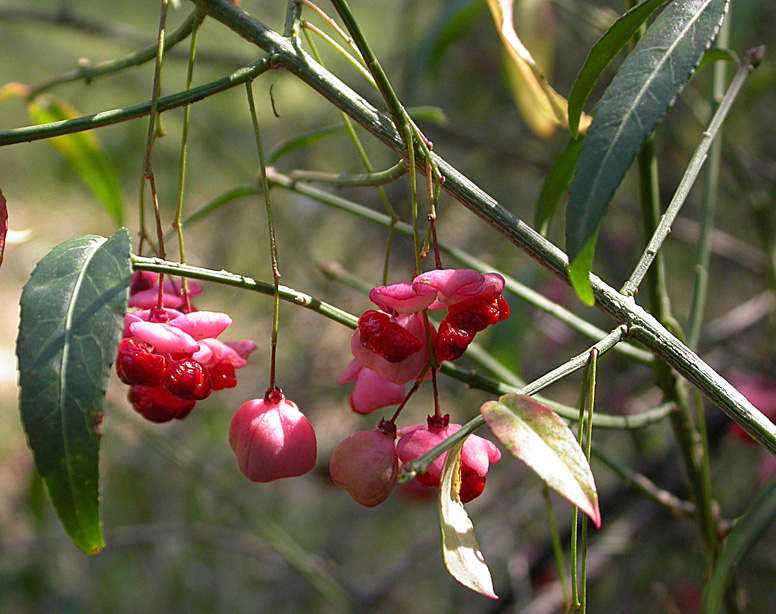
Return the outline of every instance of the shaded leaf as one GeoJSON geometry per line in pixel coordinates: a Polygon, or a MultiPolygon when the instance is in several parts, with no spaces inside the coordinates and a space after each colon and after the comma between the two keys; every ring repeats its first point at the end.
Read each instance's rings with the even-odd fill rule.
{"type": "Polygon", "coordinates": [[[103,546],[98,497],[98,453],[105,392],[123,327],[131,278],[130,238],[125,228],[108,239],[92,236],[73,239],[57,246],[38,263],[22,293],[20,330],[17,345],[21,387],[20,408],[23,424],[38,472],[45,482],[52,501],[66,531],[80,549],[89,554],[97,553],[103,546]]]}
{"type": "Polygon", "coordinates": [[[548,229],[551,220],[563,195],[571,182],[578,159],[584,137],[579,137],[571,140],[555,162],[545,178],[537,203],[535,217],[535,228],[544,235],[548,229]]]}
{"type": "MultiPolygon", "coordinates": [[[[78,132],[48,139],[49,143],[64,157],[73,169],[92,191],[117,226],[122,226],[124,210],[120,186],[113,166],[108,159],[96,136],[90,132],[78,132]]],[[[81,117],[80,113],[65,101],[50,95],[44,95],[36,98],[29,103],[28,111],[33,123],[44,124],[81,117]]]]}
{"type": "MultiPolygon", "coordinates": [[[[553,125],[564,127],[568,127],[568,104],[565,98],[556,92],[550,85],[537,66],[533,58],[517,35],[514,28],[513,11],[514,0],[486,0],[490,9],[500,36],[513,63],[513,77],[520,82],[514,86],[520,87],[528,92],[533,101],[536,117],[540,116],[553,125]]],[[[584,132],[591,120],[586,114],[580,121],[580,131],[584,132]]]]}
{"type": "Polygon", "coordinates": [[[716,614],[719,610],[732,575],[736,566],[741,559],[776,519],[776,476],[772,476],[755,497],[742,517],[738,519],[729,534],[719,555],[715,560],[706,588],[703,607],[699,610],[705,614],[716,614]]]}
{"type": "Polygon", "coordinates": [[[638,151],[686,84],[716,35],[727,8],[728,0],[688,0],[669,4],[659,15],[620,68],[598,104],[595,119],[587,134],[571,185],[566,220],[566,250],[571,260],[575,260],[598,227],[614,192],[638,151]]]}
{"type": "Polygon", "coordinates": [[[657,8],[664,4],[668,0],[645,0],[623,15],[615,22],[592,48],[584,65],[580,71],[569,96],[568,112],[569,116],[569,127],[572,133],[576,135],[579,125],[579,120],[585,104],[594,86],[606,68],[625,46],[657,8]]]}
{"type": "Polygon", "coordinates": [[[7,232],[8,232],[8,220],[7,201],[0,190],[0,265],[2,265],[7,232]]]}
{"type": "Polygon", "coordinates": [[[494,401],[485,402],[480,410],[489,428],[512,454],[527,464],[548,485],[589,516],[595,525],[600,528],[601,520],[597,492],[592,472],[583,452],[572,432],[561,418],[546,406],[526,395],[507,394],[494,401]]]}
{"type": "Polygon", "coordinates": [[[498,598],[494,591],[490,572],[485,562],[475,535],[473,526],[459,497],[461,483],[460,472],[461,453],[465,439],[455,445],[447,454],[440,480],[439,503],[440,529],[442,533],[443,557],[445,565],[451,575],[464,586],[492,599],[498,598]]]}
{"type": "Polygon", "coordinates": [[[449,0],[441,5],[439,14],[426,30],[424,35],[407,61],[406,86],[408,92],[415,92],[421,79],[428,72],[435,76],[447,49],[470,31],[471,24],[484,8],[480,0],[449,0]]]}

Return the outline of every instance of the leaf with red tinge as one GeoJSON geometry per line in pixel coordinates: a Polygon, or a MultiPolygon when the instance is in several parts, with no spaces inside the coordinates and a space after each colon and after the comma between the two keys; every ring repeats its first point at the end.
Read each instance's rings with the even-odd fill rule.
{"type": "Polygon", "coordinates": [[[5,244],[6,236],[8,229],[8,221],[7,202],[0,189],[0,265],[2,264],[5,244]]]}
{"type": "Polygon", "coordinates": [[[572,432],[561,418],[546,406],[526,395],[510,394],[500,397],[498,401],[485,402],[480,410],[489,428],[512,454],[527,464],[548,485],[590,517],[597,528],[601,527],[601,519],[596,488],[592,471],[582,450],[572,432]]]}
{"type": "Polygon", "coordinates": [[[462,441],[448,451],[440,480],[439,503],[439,512],[443,546],[443,557],[445,565],[451,575],[464,586],[491,599],[498,599],[493,587],[492,577],[479,547],[472,523],[459,497],[460,487],[460,459],[464,441],[462,441]]]}

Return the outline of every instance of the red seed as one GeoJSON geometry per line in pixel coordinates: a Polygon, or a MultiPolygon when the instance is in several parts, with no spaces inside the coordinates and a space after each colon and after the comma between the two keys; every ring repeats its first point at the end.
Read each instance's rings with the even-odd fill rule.
{"type": "Polygon", "coordinates": [[[210,395],[212,388],[212,382],[207,370],[198,362],[192,359],[184,359],[170,362],[168,365],[164,380],[164,386],[171,394],[180,399],[188,401],[196,401],[205,399],[210,395]]]}
{"type": "Polygon", "coordinates": [[[234,388],[236,385],[236,380],[235,369],[232,363],[223,361],[208,369],[212,384],[212,390],[216,391],[228,388],[234,388]]]}
{"type": "Polygon", "coordinates": [[[152,422],[161,423],[176,419],[183,419],[189,414],[195,405],[195,401],[186,401],[173,396],[163,385],[153,387],[137,386],[131,386],[127,397],[136,411],[152,422]]]}
{"type": "Polygon", "coordinates": [[[148,346],[131,338],[123,338],[119,344],[118,355],[116,363],[116,371],[122,382],[129,385],[150,386],[155,386],[161,383],[165,375],[166,361],[165,357],[148,351],[148,346]]]}
{"type": "Polygon", "coordinates": [[[435,358],[440,362],[447,360],[454,360],[460,357],[465,351],[475,336],[475,332],[470,332],[459,328],[450,322],[447,316],[440,325],[437,336],[434,342],[435,358]]]}
{"type": "Polygon", "coordinates": [[[390,318],[386,313],[371,310],[364,313],[359,319],[359,340],[363,346],[391,363],[401,362],[424,347],[423,342],[390,318]]]}

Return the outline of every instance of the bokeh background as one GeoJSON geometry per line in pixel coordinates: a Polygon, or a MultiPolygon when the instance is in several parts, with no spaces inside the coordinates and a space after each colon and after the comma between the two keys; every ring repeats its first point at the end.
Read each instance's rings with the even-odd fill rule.
{"type": "MultiPolygon", "coordinates": [[[[278,383],[309,417],[319,437],[317,469],[301,478],[265,485],[250,484],[238,470],[227,440],[228,423],[240,403],[263,394],[268,382],[271,299],[211,284],[196,302],[197,308],[227,311],[234,320],[227,339],[253,339],[260,347],[238,376],[238,388],[212,395],[184,421],[155,426],[134,413],[117,378],[110,384],[101,453],[101,493],[107,549],[87,558],[65,536],[33,468],[18,414],[15,342],[20,291],[36,262],[56,244],[76,235],[114,233],[112,220],[63,158],[45,141],[0,148],[0,188],[8,200],[11,230],[0,278],[0,612],[16,613],[149,612],[562,612],[541,484],[519,461],[506,457],[492,468],[484,495],[468,506],[501,599],[494,603],[457,585],[442,564],[435,498],[397,491],[379,508],[363,509],[330,483],[326,463],[333,447],[352,431],[371,429],[379,416],[358,417],[348,408],[348,389],[335,381],[350,359],[348,329],[303,309],[281,305],[278,383]]],[[[562,133],[541,139],[530,131],[513,98],[500,42],[484,0],[352,1],[352,8],[406,106],[436,108],[419,122],[439,153],[520,217],[530,222],[544,177],[567,140],[562,133]]],[[[776,409],[773,314],[774,200],[776,194],[776,66],[772,51],[749,80],[727,121],[707,320],[701,345],[702,356],[740,385],[764,411],[776,409]]],[[[705,558],[694,524],[641,497],[599,461],[592,465],[602,497],[603,529],[590,537],[590,612],[688,614],[697,610],[705,558]]],[[[152,42],[158,23],[158,1],[97,3],[86,0],[0,1],[0,83],[34,84],[79,66],[119,57],[152,42]]],[[[380,283],[386,230],[278,188],[272,191],[283,283],[357,314],[370,307],[364,293],[324,274],[321,265],[335,263],[370,287],[380,283]]],[[[258,169],[255,142],[242,86],[193,106],[185,206],[192,213],[234,186],[254,183],[258,169]]],[[[234,200],[186,230],[187,260],[193,264],[271,280],[263,202],[256,195],[234,200]]],[[[590,342],[533,307],[511,296],[513,316],[477,338],[511,371],[530,381],[587,347],[590,342]]],[[[603,328],[611,324],[605,316],[580,304],[570,291],[459,205],[443,195],[439,209],[439,238],[482,259],[603,328]]],[[[567,94],[590,46],[623,7],[617,2],[538,0],[531,6],[543,16],[531,32],[548,51],[545,68],[559,92],[567,94]]],[[[338,112],[296,79],[276,70],[254,82],[265,149],[340,121],[338,112]]],[[[708,406],[714,486],[724,518],[739,516],[774,463],[765,452],[732,436],[720,411],[708,406]]],[[[695,77],[656,135],[663,201],[667,204],[709,117],[709,68],[695,77]]],[[[663,424],[632,432],[595,432],[595,443],[604,453],[684,497],[688,496],[669,429],[663,424]]],[[[601,234],[595,272],[617,288],[627,278],[642,245],[635,178],[629,175],[615,197],[601,234]]],[[[90,83],[72,82],[52,90],[84,114],[133,105],[149,99],[153,66],[146,64],[90,83]]],[[[661,403],[650,371],[612,353],[602,362],[597,410],[633,414],[661,403]]],[[[121,181],[128,227],[137,237],[137,210],[147,119],[100,128],[98,136],[121,181]]],[[[672,306],[679,323],[687,322],[701,186],[692,193],[665,249],[672,306]]],[[[209,19],[201,29],[195,83],[211,81],[258,57],[256,49],[209,19]]],[[[281,157],[276,169],[360,172],[360,163],[346,135],[340,132],[281,157]]],[[[776,533],[771,530],[740,564],[739,581],[749,594],[752,612],[773,612],[776,533]]],[[[774,43],[776,8],[769,0],[738,0],[733,6],[730,48],[740,54],[750,46],[774,43]]],[[[164,136],[154,145],[153,162],[166,221],[171,220],[176,192],[182,109],[163,114],[164,136]]],[[[441,402],[457,423],[473,417],[487,395],[443,379],[441,402]]],[[[181,90],[185,82],[187,42],[165,58],[162,94],[181,90]]],[[[359,75],[320,42],[327,66],[374,103],[380,100],[359,75]]],[[[243,0],[242,7],[275,29],[283,29],[285,3],[243,0]]],[[[411,242],[398,237],[391,253],[391,282],[412,276],[411,242]]],[[[0,131],[30,124],[24,101],[6,98],[0,105],[0,131]]],[[[385,188],[400,218],[409,220],[409,183],[406,178],[385,188]]],[[[410,402],[401,424],[420,423],[433,407],[427,390],[410,402]]],[[[547,391],[552,399],[575,405],[580,378],[571,376],[547,391]]],[[[337,193],[380,212],[380,199],[371,189],[341,189],[337,193]]],[[[397,160],[364,135],[375,168],[387,168],[397,160]]],[[[552,498],[563,534],[569,525],[571,506],[552,498]]],[[[169,31],[191,10],[185,1],[169,15],[169,31]]],[[[552,240],[562,241],[562,213],[549,230],[552,240]]],[[[460,364],[486,372],[467,357],[460,364]]]]}

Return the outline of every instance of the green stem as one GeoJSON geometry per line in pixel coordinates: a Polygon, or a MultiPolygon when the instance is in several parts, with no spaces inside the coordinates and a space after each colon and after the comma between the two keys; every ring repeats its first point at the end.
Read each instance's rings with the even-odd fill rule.
{"type": "MultiPolygon", "coordinates": [[[[389,263],[395,225],[399,220],[384,189],[379,184],[377,191],[390,221],[388,228],[388,235],[386,244],[382,278],[382,285],[387,284],[389,263]]],[[[374,172],[374,168],[354,128],[353,123],[349,117],[344,111],[340,110],[339,112],[345,127],[357,151],[365,169],[370,174],[374,172]]],[[[316,6],[309,2],[304,2],[330,22],[333,27],[344,36],[344,32],[316,6]]],[[[311,50],[317,61],[321,64],[321,58],[312,39],[305,33],[311,50]]],[[[347,40],[352,47],[352,38],[347,40]]],[[[405,165],[405,173],[407,169],[405,165]]]]}
{"type": "MultiPolygon", "coordinates": [[[[496,272],[505,277],[506,289],[520,298],[569,326],[576,331],[594,340],[600,339],[608,333],[593,325],[561,306],[503,272],[459,249],[440,242],[438,246],[441,251],[463,265],[483,273],[496,272]]],[[[336,208],[375,223],[388,226],[393,222],[390,218],[354,202],[307,184],[295,181],[290,177],[268,168],[270,183],[301,194],[328,206],[336,208]]],[[[645,364],[653,362],[652,355],[627,343],[617,344],[616,351],[645,364]]],[[[395,225],[396,232],[412,238],[414,232],[412,226],[398,221],[395,225]]]]}
{"type": "MultiPolygon", "coordinates": [[[[158,50],[158,41],[124,57],[106,61],[94,65],[88,64],[82,65],[77,69],[48,79],[35,86],[30,87],[28,97],[31,98],[58,85],[83,79],[87,84],[96,78],[121,71],[127,68],[141,65],[155,58],[158,50]]],[[[196,10],[191,12],[177,29],[165,37],[163,45],[165,53],[193,33],[202,21],[205,16],[196,10]]]]}
{"type": "MultiPolygon", "coordinates": [[[[161,258],[166,258],[166,253],[164,245],[164,232],[162,227],[158,196],[151,161],[151,154],[155,140],[159,131],[157,106],[161,87],[161,73],[164,50],[165,30],[167,11],[167,0],[162,0],[161,4],[155,64],[154,69],[147,136],[141,176],[139,208],[140,230],[140,245],[146,236],[144,197],[146,179],[149,183],[153,203],[158,245],[158,253],[161,258]]],[[[162,279],[159,278],[159,308],[163,307],[163,289],[162,279]]]]}
{"type": "Polygon", "coordinates": [[[352,13],[346,0],[332,0],[335,9],[344,23],[375,81],[377,87],[392,117],[397,130],[404,140],[408,151],[413,149],[412,137],[407,138],[406,129],[409,124],[408,119],[404,110],[377,58],[365,38],[352,13]]]}
{"type": "MultiPolygon", "coordinates": [[[[0,147],[8,145],[35,141],[73,133],[85,131],[147,116],[152,112],[152,101],[128,107],[109,110],[70,120],[64,120],[41,125],[27,126],[0,132],[0,147]]],[[[159,98],[156,102],[156,113],[161,113],[199,101],[252,80],[271,68],[269,57],[264,57],[228,75],[201,86],[159,98]]]]}
{"type": "MultiPolygon", "coordinates": [[[[719,174],[722,150],[722,127],[720,133],[709,149],[709,158],[706,169],[701,206],[701,218],[695,269],[695,280],[688,325],[688,346],[693,349],[697,349],[702,327],[708,291],[709,270],[711,257],[711,237],[713,233],[719,185],[719,174]]],[[[727,74],[727,62],[715,62],[713,69],[711,89],[712,109],[723,99],[727,74]]],[[[715,45],[719,48],[726,48],[729,42],[730,18],[729,13],[723,21],[715,45]]]]}
{"type": "Polygon", "coordinates": [[[558,573],[558,579],[561,589],[565,606],[567,610],[570,606],[569,593],[567,583],[565,562],[560,534],[551,499],[549,488],[545,482],[542,489],[550,528],[553,551],[558,573]]]}
{"type": "Polygon", "coordinates": [[[592,447],[592,454],[598,460],[611,469],[621,480],[647,498],[666,508],[672,513],[678,516],[694,517],[696,508],[693,503],[681,499],[671,492],[657,486],[654,482],[644,475],[636,472],[626,466],[615,461],[597,447],[592,447]]]}
{"type": "MultiPolygon", "coordinates": [[[[181,148],[179,162],[179,178],[176,211],[173,224],[173,228],[177,234],[179,246],[180,260],[185,263],[186,259],[182,221],[183,203],[187,157],[187,147],[190,112],[191,106],[187,104],[184,108],[184,114],[181,139],[181,148]]],[[[193,80],[193,74],[196,57],[197,36],[200,22],[196,21],[193,26],[191,33],[191,40],[187,73],[186,88],[190,90],[193,80]]],[[[187,279],[183,277],[182,284],[183,294],[188,312],[190,309],[187,279]]]]}
{"type": "Polygon", "coordinates": [[[294,170],[289,173],[290,179],[303,181],[323,183],[339,187],[360,187],[381,186],[393,182],[407,173],[407,165],[403,160],[395,165],[383,171],[371,172],[358,174],[350,173],[344,173],[334,174],[314,171],[294,170]]]}
{"type": "MultiPolygon", "coordinates": [[[[375,89],[377,86],[371,73],[355,58],[340,45],[329,36],[314,25],[305,21],[301,23],[306,35],[308,31],[317,35],[334,49],[366,79],[375,89]]],[[[320,59],[315,53],[317,61],[322,64],[320,59]]],[[[308,36],[308,42],[310,41],[308,36]]]]}
{"type": "Polygon", "coordinates": [[[270,192],[257,114],[252,89],[252,82],[246,82],[246,89],[250,113],[252,121],[260,166],[261,182],[266,212],[269,238],[269,248],[273,279],[273,316],[271,338],[270,375],[269,390],[274,390],[276,386],[276,355],[279,325],[279,305],[280,301],[279,290],[279,283],[280,275],[278,263],[278,251],[275,233],[270,196],[270,192]]]}
{"type": "Polygon", "coordinates": [[[672,199],[633,273],[620,292],[626,296],[634,296],[641,282],[654,259],[661,245],[670,232],[671,227],[702,167],[712,143],[742,86],[755,66],[752,62],[746,62],[741,65],[736,74],[693,155],[682,179],[672,199]]]}
{"type": "MultiPolygon", "coordinates": [[[[254,280],[250,277],[173,262],[133,255],[132,262],[134,269],[187,277],[198,280],[218,283],[270,296],[274,295],[274,285],[254,280]]],[[[357,329],[358,317],[308,295],[279,284],[278,291],[280,299],[300,307],[305,308],[351,329],[357,329]]],[[[495,380],[480,375],[449,362],[444,362],[441,367],[441,372],[476,389],[498,395],[520,393],[530,393],[531,386],[520,387],[507,385],[495,380]]],[[[637,429],[649,426],[661,421],[675,409],[670,405],[664,405],[641,413],[627,416],[619,416],[596,414],[594,418],[596,427],[612,429],[637,429]]],[[[576,410],[557,404],[550,405],[563,417],[569,420],[576,420],[576,410]]]]}
{"type": "MultiPolygon", "coordinates": [[[[515,393],[525,395],[531,395],[574,372],[585,367],[589,360],[590,352],[594,350],[602,355],[614,347],[626,334],[624,327],[618,327],[606,337],[584,352],[574,357],[558,367],[527,385],[515,393]]],[[[408,480],[419,473],[423,473],[433,461],[457,443],[484,425],[484,418],[480,415],[471,420],[458,431],[427,452],[416,459],[404,465],[400,476],[400,480],[408,480]]]]}

